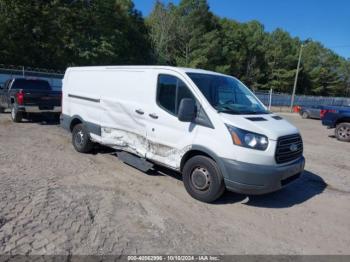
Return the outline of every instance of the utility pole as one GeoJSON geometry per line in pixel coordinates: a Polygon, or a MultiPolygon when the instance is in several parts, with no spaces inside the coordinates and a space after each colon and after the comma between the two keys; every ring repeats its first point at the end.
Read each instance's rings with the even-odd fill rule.
{"type": "Polygon", "coordinates": [[[268,109],[271,110],[272,100],[272,96],[273,90],[271,87],[269,94],[269,104],[268,109]]]}
{"type": "Polygon", "coordinates": [[[300,65],[302,55],[303,43],[300,48],[299,58],[298,60],[297,69],[296,73],[295,78],[293,89],[293,91],[291,99],[291,104],[290,109],[292,113],[293,110],[295,94],[297,85],[299,71],[300,65]]]}

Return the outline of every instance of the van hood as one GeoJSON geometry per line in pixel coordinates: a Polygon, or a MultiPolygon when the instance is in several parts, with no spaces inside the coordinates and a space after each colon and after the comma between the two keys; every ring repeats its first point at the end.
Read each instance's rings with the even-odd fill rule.
{"type": "Polygon", "coordinates": [[[279,137],[294,134],[299,133],[299,130],[293,125],[283,118],[275,114],[248,115],[235,115],[224,113],[218,113],[226,125],[227,124],[252,132],[261,134],[266,135],[269,139],[273,140],[277,140],[279,137]]]}

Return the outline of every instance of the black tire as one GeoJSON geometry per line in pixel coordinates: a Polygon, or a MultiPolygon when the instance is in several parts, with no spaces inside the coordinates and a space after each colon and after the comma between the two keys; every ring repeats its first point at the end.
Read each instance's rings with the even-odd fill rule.
{"type": "Polygon", "coordinates": [[[0,107],[0,113],[4,113],[5,109],[2,107],[0,107]]]}
{"type": "Polygon", "coordinates": [[[304,119],[308,119],[309,118],[309,114],[308,113],[304,111],[302,114],[302,118],[304,119]]]}
{"type": "Polygon", "coordinates": [[[78,124],[74,126],[72,133],[72,143],[76,151],[80,152],[81,153],[88,153],[92,151],[94,145],[95,144],[91,141],[89,133],[86,127],[82,124],[78,124]]]}
{"type": "Polygon", "coordinates": [[[341,123],[337,125],[335,131],[335,135],[336,137],[339,141],[350,142],[350,123],[341,123]]]}
{"type": "Polygon", "coordinates": [[[23,117],[22,112],[19,112],[15,106],[14,105],[11,109],[11,117],[12,121],[17,123],[21,122],[23,117]]]}
{"type": "Polygon", "coordinates": [[[225,186],[223,177],[215,161],[208,157],[200,155],[191,158],[185,163],[182,174],[183,174],[183,181],[187,192],[194,198],[200,201],[210,203],[216,200],[221,197],[225,190],[225,186]]]}

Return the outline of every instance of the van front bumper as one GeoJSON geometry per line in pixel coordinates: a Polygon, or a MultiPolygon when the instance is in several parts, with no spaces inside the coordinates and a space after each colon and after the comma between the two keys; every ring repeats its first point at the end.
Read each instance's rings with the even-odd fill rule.
{"type": "Polygon", "coordinates": [[[222,168],[225,184],[227,189],[234,192],[251,195],[255,195],[264,194],[276,191],[298,178],[304,170],[305,162],[305,158],[301,157],[300,159],[286,165],[280,166],[270,166],[250,164],[229,159],[222,159],[222,168]]]}

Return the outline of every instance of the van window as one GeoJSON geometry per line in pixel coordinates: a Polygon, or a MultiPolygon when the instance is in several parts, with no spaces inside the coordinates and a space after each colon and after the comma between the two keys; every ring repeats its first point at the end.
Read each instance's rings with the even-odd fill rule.
{"type": "Polygon", "coordinates": [[[176,77],[168,75],[159,75],[158,81],[157,96],[157,103],[164,109],[170,113],[176,116],[178,112],[179,104],[180,106],[181,99],[186,98],[190,98],[194,99],[193,95],[184,82],[176,77]]]}
{"type": "Polygon", "coordinates": [[[177,79],[175,77],[164,75],[160,75],[158,81],[157,102],[158,100],[159,105],[168,111],[173,114],[177,114],[176,113],[175,101],[176,97],[177,79]]]}

